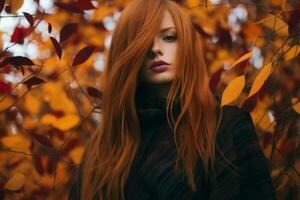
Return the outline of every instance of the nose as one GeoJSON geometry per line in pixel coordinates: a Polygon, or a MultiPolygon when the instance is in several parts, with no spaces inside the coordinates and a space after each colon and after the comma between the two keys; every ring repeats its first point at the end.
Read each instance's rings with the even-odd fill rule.
{"type": "Polygon", "coordinates": [[[150,49],[149,53],[149,57],[151,58],[155,58],[158,54],[163,55],[162,52],[162,50],[159,44],[160,43],[155,41],[150,49]]]}

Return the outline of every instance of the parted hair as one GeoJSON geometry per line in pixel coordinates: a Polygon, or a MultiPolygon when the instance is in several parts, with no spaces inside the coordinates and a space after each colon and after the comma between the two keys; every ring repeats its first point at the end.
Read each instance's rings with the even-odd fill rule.
{"type": "Polygon", "coordinates": [[[104,71],[101,77],[101,89],[103,93],[101,120],[98,127],[87,142],[82,161],[83,168],[81,190],[81,199],[92,200],[97,194],[97,199],[107,199],[114,200],[125,199],[124,190],[130,170],[140,145],[140,127],[136,107],[136,96],[139,83],[138,73],[154,40],[156,34],[159,30],[163,15],[166,10],[170,12],[177,30],[178,44],[176,59],[176,74],[168,92],[166,105],[167,121],[173,129],[174,139],[177,150],[176,170],[182,169],[186,176],[191,189],[195,192],[196,188],[194,176],[197,159],[201,159],[207,176],[215,155],[216,127],[216,104],[215,99],[209,88],[207,69],[204,58],[201,37],[195,30],[189,17],[180,7],[177,3],[169,0],[132,0],[124,9],[112,35],[112,40],[107,55],[104,71]],[[176,99],[180,100],[181,110],[175,121],[172,115],[172,109],[176,99]]]}

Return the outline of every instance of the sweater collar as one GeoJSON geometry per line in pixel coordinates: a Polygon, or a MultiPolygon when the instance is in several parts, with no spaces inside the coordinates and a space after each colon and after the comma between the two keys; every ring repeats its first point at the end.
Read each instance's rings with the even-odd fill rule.
{"type": "MultiPolygon", "coordinates": [[[[137,108],[137,113],[140,123],[142,129],[144,128],[148,128],[155,127],[162,121],[160,120],[166,119],[167,110],[166,107],[167,106],[166,102],[167,102],[165,98],[156,98],[158,99],[153,99],[145,102],[137,108]]],[[[173,116],[177,117],[181,110],[181,106],[179,102],[174,102],[173,109],[172,108],[173,116]]]]}

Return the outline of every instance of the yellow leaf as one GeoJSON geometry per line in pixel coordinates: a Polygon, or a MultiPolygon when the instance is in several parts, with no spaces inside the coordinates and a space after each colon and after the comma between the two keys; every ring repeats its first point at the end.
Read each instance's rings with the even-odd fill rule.
{"type": "Polygon", "coordinates": [[[26,153],[30,153],[30,149],[29,149],[31,142],[26,138],[25,137],[18,134],[16,135],[6,136],[1,139],[1,142],[7,147],[15,151],[20,151],[26,153]]]}
{"type": "Polygon", "coordinates": [[[286,53],[284,56],[285,60],[286,61],[290,60],[297,56],[300,52],[300,45],[295,45],[297,46],[294,46],[287,52],[286,53]]]}
{"type": "Polygon", "coordinates": [[[261,70],[256,77],[253,84],[249,94],[248,97],[252,96],[253,95],[258,92],[261,87],[262,87],[264,83],[267,79],[271,73],[272,69],[272,63],[270,63],[268,64],[261,69],[261,70]]]}
{"type": "Polygon", "coordinates": [[[73,103],[72,100],[69,99],[65,92],[61,83],[57,82],[50,82],[43,86],[44,90],[44,97],[45,101],[49,102],[50,106],[53,110],[63,111],[65,113],[76,113],[76,108],[73,103]]]}
{"type": "MultiPolygon", "coordinates": [[[[5,99],[0,102],[0,111],[1,111],[5,110],[11,106],[13,106],[11,105],[15,102],[14,101],[11,97],[7,96],[9,97],[5,97],[5,99]]],[[[1,99],[4,97],[2,96],[0,98],[1,99]]]]}
{"type": "Polygon", "coordinates": [[[262,23],[267,27],[271,29],[277,33],[277,34],[281,36],[285,36],[288,35],[288,26],[286,22],[281,19],[280,14],[277,13],[277,15],[271,14],[267,17],[263,19],[256,23],[262,23]]]}
{"type": "Polygon", "coordinates": [[[33,95],[29,94],[27,94],[25,98],[24,104],[25,102],[25,107],[28,111],[34,115],[38,114],[39,110],[40,110],[40,106],[41,104],[39,99],[33,95]]]}
{"type": "Polygon", "coordinates": [[[83,147],[76,147],[78,148],[74,148],[70,153],[70,157],[74,163],[78,165],[80,163],[82,155],[83,155],[84,149],[83,147]]]}
{"type": "Polygon", "coordinates": [[[243,75],[241,75],[232,80],[225,89],[222,95],[221,106],[223,106],[230,103],[236,99],[241,93],[244,87],[245,83],[245,76],[243,75]]]}
{"type": "Polygon", "coordinates": [[[189,7],[193,7],[199,5],[199,0],[187,0],[187,4],[189,7]]]}
{"type": "Polygon", "coordinates": [[[24,2],[24,0],[10,0],[8,4],[10,5],[11,12],[14,13],[19,10],[22,6],[24,2]]]}
{"type": "Polygon", "coordinates": [[[293,106],[293,108],[298,114],[300,114],[300,101],[296,98],[292,98],[292,104],[296,104],[293,106]],[[298,103],[295,102],[299,101],[298,102],[298,103]]]}
{"type": "Polygon", "coordinates": [[[10,178],[7,182],[4,187],[5,189],[14,191],[18,190],[22,188],[25,182],[25,176],[21,173],[16,173],[15,175],[10,178]]]}
{"type": "Polygon", "coordinates": [[[57,118],[57,122],[52,124],[55,127],[63,131],[65,131],[69,130],[73,128],[79,123],[80,119],[77,115],[66,115],[68,116],[64,116],[58,119],[57,118]]]}
{"type": "Polygon", "coordinates": [[[56,123],[57,121],[57,119],[54,115],[50,114],[46,114],[42,117],[41,122],[46,125],[51,125],[56,123]]]}
{"type": "Polygon", "coordinates": [[[241,57],[235,62],[234,63],[231,67],[231,69],[238,64],[248,59],[252,56],[253,52],[251,51],[245,54],[241,57]]]}

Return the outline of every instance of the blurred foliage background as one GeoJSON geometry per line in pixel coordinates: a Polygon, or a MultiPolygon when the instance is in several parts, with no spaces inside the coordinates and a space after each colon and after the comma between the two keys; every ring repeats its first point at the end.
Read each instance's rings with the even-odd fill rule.
{"type": "MultiPolygon", "coordinates": [[[[66,199],[69,187],[80,160],[87,140],[100,121],[101,92],[99,90],[99,80],[105,61],[105,56],[110,43],[112,31],[123,9],[130,0],[65,0],[61,1],[47,0],[0,0],[0,133],[0,199],[66,199]]],[[[268,161],[278,199],[300,199],[300,150],[299,146],[300,126],[300,65],[300,2],[296,0],[245,0],[239,1],[205,0],[176,0],[190,16],[195,28],[204,39],[205,56],[210,74],[210,89],[222,98],[221,106],[228,104],[234,104],[250,112],[255,125],[260,144],[268,161]]]]}

